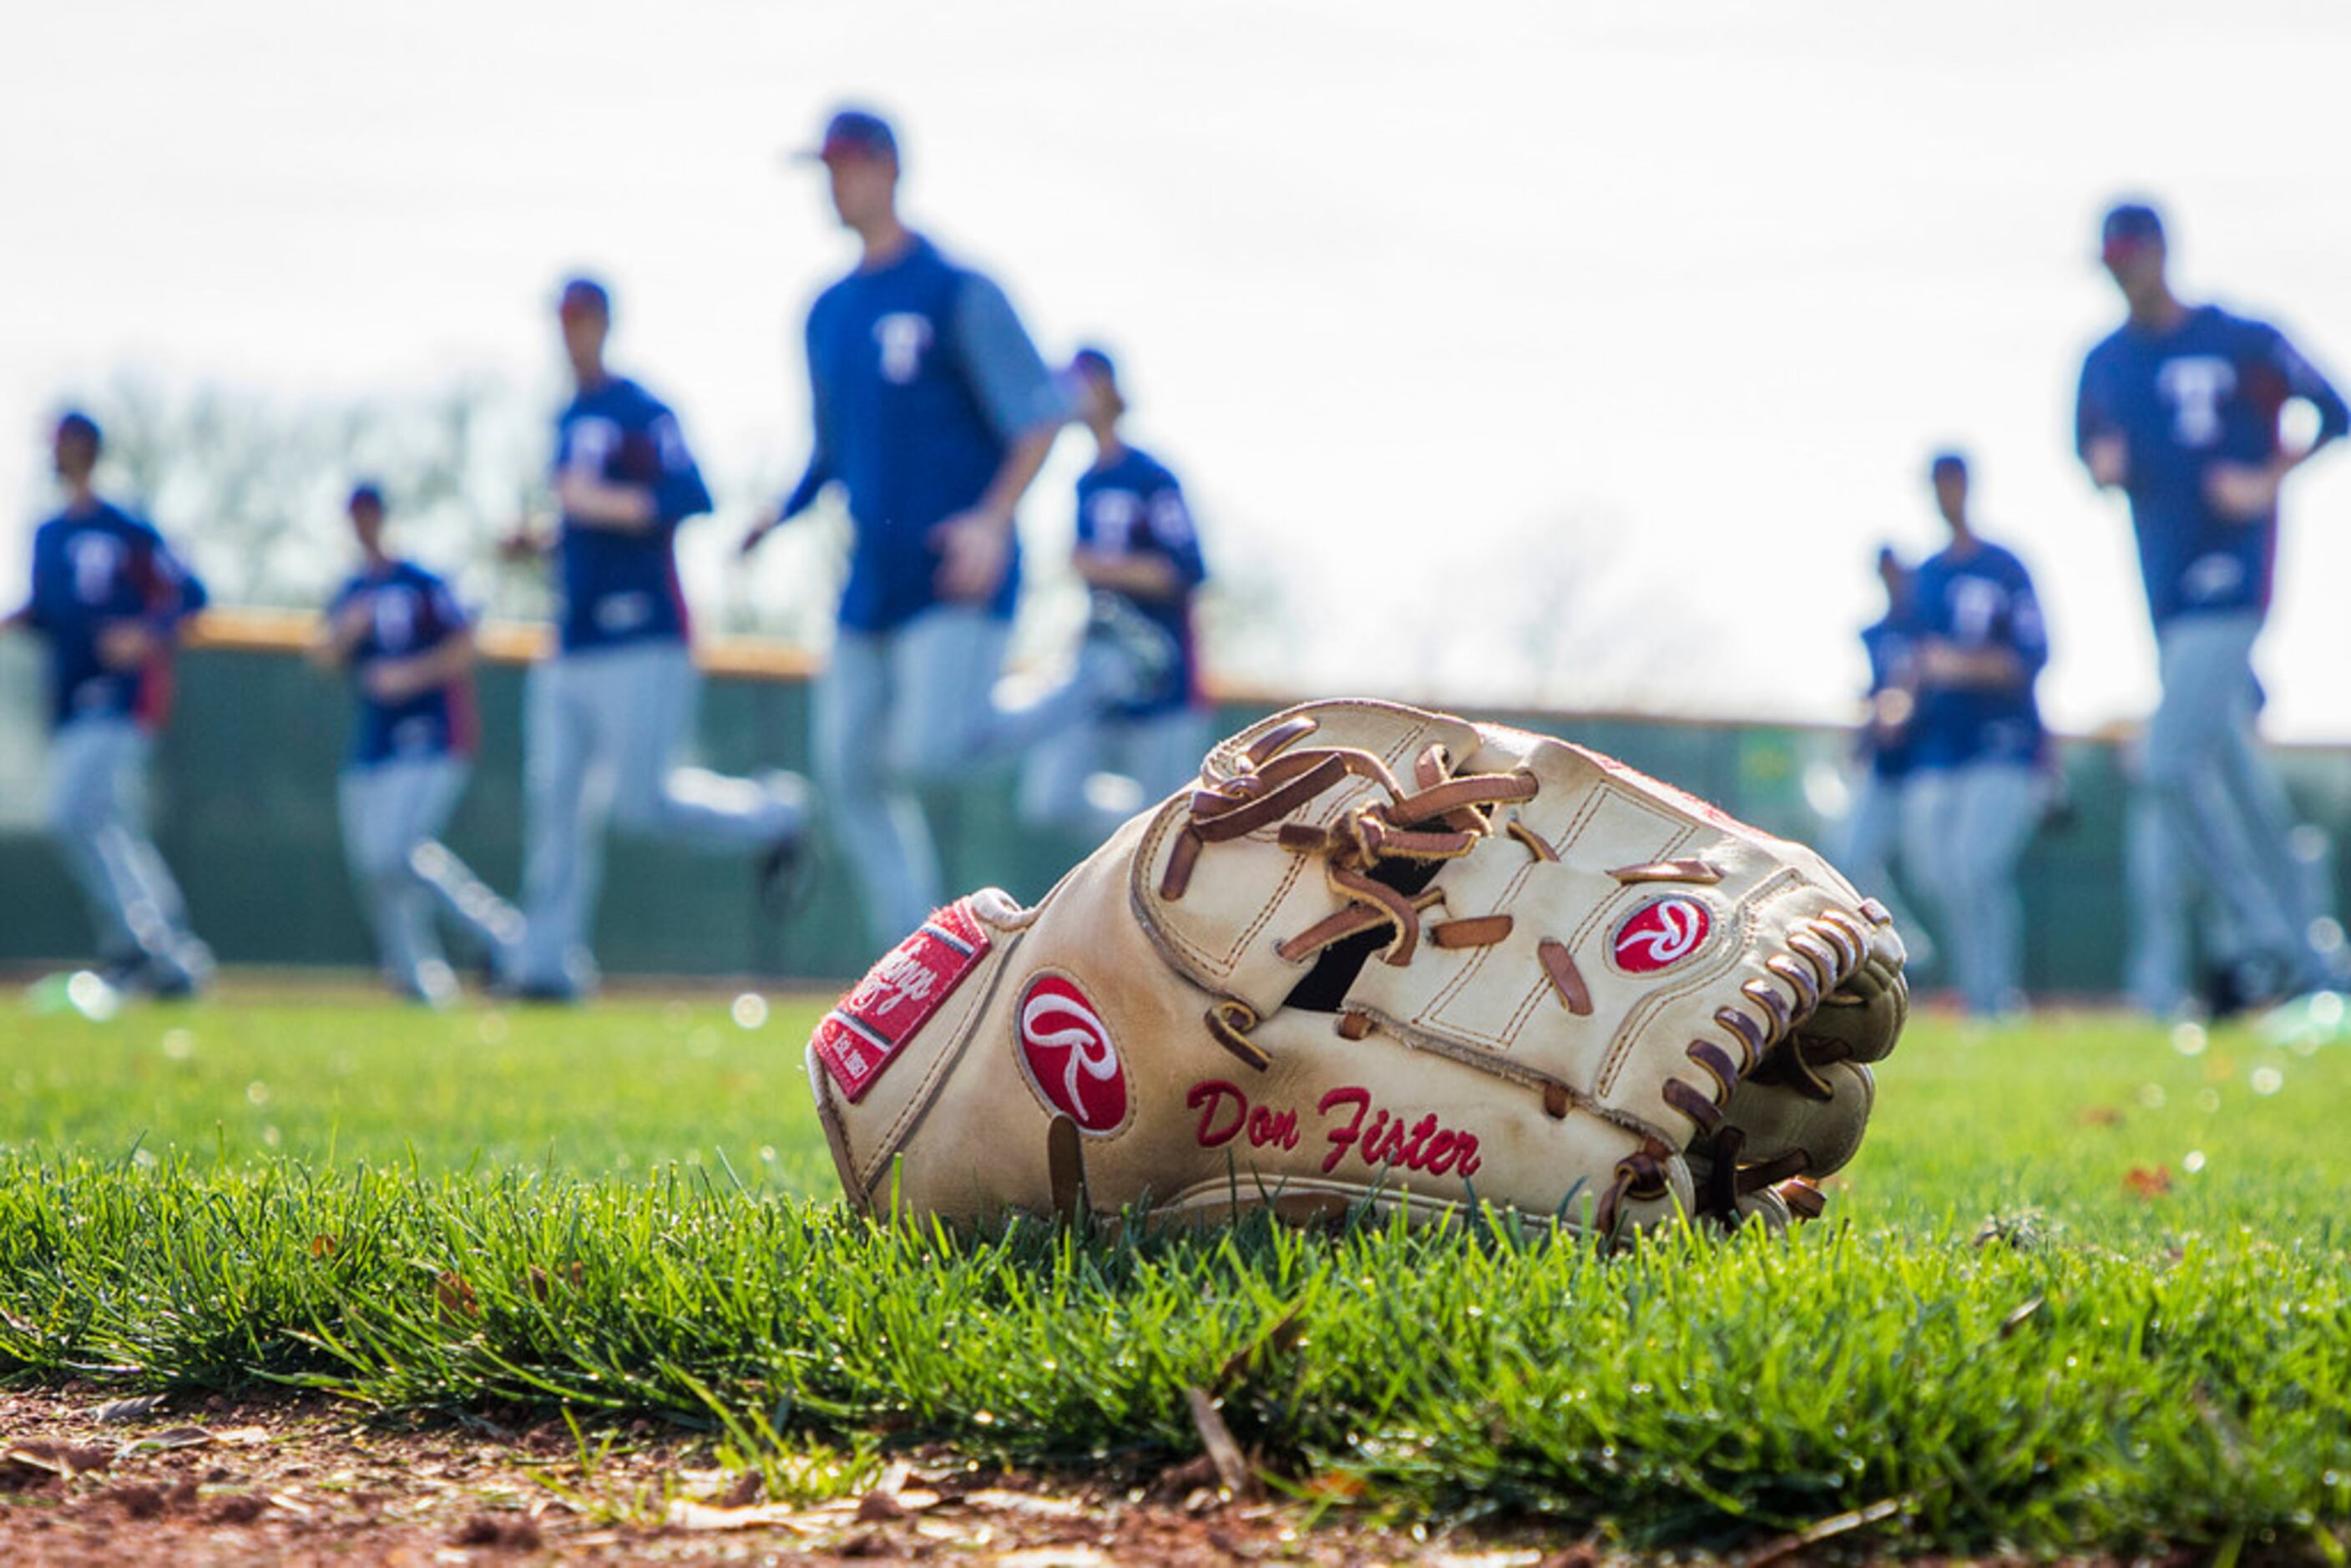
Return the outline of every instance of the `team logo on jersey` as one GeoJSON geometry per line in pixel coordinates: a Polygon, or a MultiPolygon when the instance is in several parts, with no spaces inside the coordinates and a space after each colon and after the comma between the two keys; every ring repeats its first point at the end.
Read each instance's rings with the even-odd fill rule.
{"type": "Polygon", "coordinates": [[[68,536],[65,548],[71,565],[77,598],[84,604],[105,604],[113,595],[118,570],[124,553],[120,540],[99,529],[85,529],[68,536]]]}
{"type": "Polygon", "coordinates": [[[1107,1027],[1090,999],[1072,979],[1049,972],[1033,978],[1019,1000],[1015,1023],[1023,1067],[1033,1086],[1050,1106],[1068,1115],[1084,1132],[1106,1134],[1125,1120],[1128,1104],[1127,1082],[1107,1027]]]}
{"type": "Polygon", "coordinates": [[[2244,583],[2245,569],[2239,559],[2227,554],[2215,553],[2198,558],[2180,577],[2181,595],[2192,604],[2219,600],[2238,592],[2244,583]]]}
{"type": "Polygon", "coordinates": [[[881,353],[881,370],[884,379],[894,384],[912,383],[920,370],[921,357],[931,342],[932,328],[929,319],[916,312],[894,312],[883,316],[875,322],[873,331],[881,353]]]}
{"type": "Polygon", "coordinates": [[[2159,392],[2173,407],[2175,437],[2183,446],[2204,447],[2218,442],[2222,433],[2221,406],[2237,390],[2236,368],[2224,357],[2191,354],[2163,361],[2156,374],[2159,392]]]}
{"type": "Polygon", "coordinates": [[[937,912],[925,925],[882,958],[822,1020],[811,1042],[811,1049],[848,1100],[858,1103],[898,1053],[977,964],[991,944],[967,898],[937,912]]]}
{"type": "Polygon", "coordinates": [[[1621,922],[1611,940],[1611,954],[1617,968],[1632,975],[1660,972],[1689,956],[1703,946],[1711,929],[1711,918],[1705,904],[1684,895],[1668,895],[1642,905],[1621,922]]]}

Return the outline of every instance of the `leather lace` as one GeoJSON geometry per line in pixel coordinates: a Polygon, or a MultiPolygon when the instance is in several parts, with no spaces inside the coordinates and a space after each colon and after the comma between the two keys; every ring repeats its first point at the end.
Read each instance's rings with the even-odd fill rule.
{"type": "MultiPolygon", "coordinates": [[[[1265,733],[1243,751],[1238,772],[1195,790],[1158,890],[1168,901],[1182,899],[1204,848],[1274,827],[1281,849],[1316,858],[1341,907],[1276,945],[1282,958],[1298,963],[1353,936],[1385,930],[1379,956],[1391,966],[1409,965],[1424,938],[1440,949],[1495,946],[1511,934],[1512,917],[1501,914],[1433,920],[1442,891],[1405,891],[1394,868],[1464,858],[1498,831],[1518,841],[1536,862],[1556,862],[1556,852],[1520,821],[1497,825],[1497,808],[1534,800],[1540,785],[1531,771],[1461,773],[1445,746],[1434,742],[1416,757],[1408,788],[1378,756],[1352,747],[1298,747],[1319,726],[1302,716],[1265,733]],[[1325,826],[1283,821],[1350,777],[1370,782],[1377,791],[1325,826]]],[[[1700,1213],[1735,1221],[1740,1199],[1771,1186],[1801,1214],[1818,1213],[1819,1195],[1799,1179],[1811,1163],[1801,1149],[1766,1162],[1740,1164],[1744,1132],[1725,1123],[1720,1108],[1743,1077],[1783,1085],[1811,1099],[1833,1097],[1821,1070],[1848,1053],[1842,1046],[1796,1033],[1819,1008],[1860,1003],[1845,988],[1867,957],[1868,932],[1855,916],[1834,909],[1799,925],[1762,966],[1773,980],[1750,979],[1740,988],[1743,1006],[1723,1006],[1713,1015],[1732,1050],[1713,1040],[1692,1040],[1685,1052],[1701,1077],[1667,1079],[1662,1097],[1699,1128],[1689,1152],[1712,1156],[1706,1185],[1698,1196],[1700,1213]]],[[[1673,1149],[1653,1135],[1616,1166],[1593,1217],[1604,1236],[1615,1232],[1625,1202],[1666,1197],[1673,1149]]],[[[1218,1044],[1255,1071],[1267,1071],[1271,1057],[1249,1037],[1261,1018],[1249,1005],[1227,998],[1208,1009],[1203,1022],[1218,1044]]],[[[1590,992],[1562,942],[1544,937],[1536,955],[1562,1005],[1577,1017],[1592,1013],[1590,992]]],[[[1687,858],[1617,868],[1610,873],[1620,884],[1720,882],[1720,867],[1687,858]]],[[[1356,1009],[1341,1009],[1336,1028],[1348,1040],[1364,1038],[1373,1019],[1356,1009]]],[[[1546,1113],[1564,1119],[1572,1105],[1563,1085],[1544,1088],[1546,1113]]]]}

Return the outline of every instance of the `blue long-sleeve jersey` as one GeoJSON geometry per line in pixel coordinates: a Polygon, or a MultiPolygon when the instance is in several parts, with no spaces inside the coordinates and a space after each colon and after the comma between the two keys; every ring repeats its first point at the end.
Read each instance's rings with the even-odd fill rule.
{"type": "MultiPolygon", "coordinates": [[[[979,503],[1019,436],[1065,417],[1065,401],[1001,289],[988,278],[947,258],[920,236],[886,266],[852,273],[823,291],[810,309],[805,335],[814,425],[811,461],[781,512],[795,517],[832,483],[844,486],[856,537],[839,613],[843,627],[886,632],[935,604],[941,552],[929,536],[936,525],[979,503]]],[[[1019,590],[1017,538],[1011,560],[989,609],[1008,618],[1019,590]]]]}
{"type": "Polygon", "coordinates": [[[1077,546],[1116,557],[1157,556],[1174,566],[1177,591],[1167,598],[1118,594],[1134,612],[1166,632],[1180,655],[1157,686],[1121,706],[1127,716],[1144,717],[1184,708],[1197,699],[1198,674],[1193,596],[1206,578],[1206,568],[1187,506],[1176,476],[1147,453],[1129,445],[1112,461],[1091,469],[1077,481],[1077,546]]]}
{"type": "Polygon", "coordinates": [[[342,586],[325,612],[330,624],[355,612],[365,615],[365,630],[350,650],[349,666],[357,704],[350,755],[350,766],[363,768],[392,759],[474,753],[477,731],[472,681],[468,675],[396,702],[385,702],[370,694],[365,685],[369,670],[381,662],[426,654],[466,629],[469,619],[442,578],[411,562],[393,559],[378,571],[361,570],[342,586]]]}
{"type": "Polygon", "coordinates": [[[2044,736],[2033,685],[2049,655],[2045,629],[2029,574],[2018,558],[2000,546],[1979,540],[1964,553],[1953,545],[1918,567],[1914,588],[1918,637],[1942,639],[1962,649],[2005,648],[2016,655],[2023,670],[2021,683],[2007,687],[1945,686],[1922,680],[1912,733],[1913,766],[1924,769],[1950,768],[1979,761],[2032,763],[2042,751],[2044,736]]]}
{"type": "Polygon", "coordinates": [[[129,717],[150,728],[160,727],[168,715],[172,689],[172,648],[181,619],[203,608],[208,598],[202,581],[173,554],[151,525],[102,500],[86,511],[67,510],[41,523],[35,534],[27,622],[48,639],[52,724],[59,726],[85,717],[129,717]],[[144,622],[160,635],[161,650],[134,669],[111,669],[100,656],[99,643],[106,625],[127,621],[144,622]]]}
{"type": "Polygon", "coordinates": [[[690,619],[676,569],[674,533],[682,520],[711,510],[713,502],[673,412],[632,380],[613,377],[579,392],[559,417],[554,467],[558,477],[567,472],[648,489],[653,493],[655,518],[645,531],[622,531],[563,517],[558,549],[559,644],[567,653],[649,640],[684,641],[690,633],[690,619]]]}
{"type": "Polygon", "coordinates": [[[2093,349],[2083,365],[2077,403],[2077,444],[2085,455],[2099,437],[2121,436],[2128,452],[2126,490],[2130,502],[2150,612],[2158,627],[2180,614],[2265,611],[2270,601],[2277,527],[2275,512],[2246,521],[2224,515],[2210,503],[2206,488],[2209,470],[2216,461],[2259,465],[2279,452],[2279,414],[2289,399],[2304,398],[2319,411],[2322,443],[2351,430],[2351,406],[2274,327],[2205,305],[2167,331],[2152,331],[2126,323],[2093,349]]]}

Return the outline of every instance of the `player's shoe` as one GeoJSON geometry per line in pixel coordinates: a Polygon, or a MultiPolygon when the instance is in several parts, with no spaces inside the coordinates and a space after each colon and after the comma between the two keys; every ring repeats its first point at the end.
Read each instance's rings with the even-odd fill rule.
{"type": "Polygon", "coordinates": [[[578,988],[569,984],[539,980],[529,980],[502,984],[495,993],[499,999],[534,1006],[575,1006],[585,1002],[585,994],[578,988]]]}
{"type": "Polygon", "coordinates": [[[193,936],[182,936],[172,945],[168,956],[151,966],[150,994],[158,999],[181,1000],[192,998],[209,988],[217,966],[209,946],[193,936]]]}
{"type": "Polygon", "coordinates": [[[421,963],[413,979],[406,981],[395,980],[392,987],[394,993],[406,1000],[437,1011],[455,1006],[462,998],[462,992],[455,971],[445,960],[431,959],[421,963]]]}
{"type": "Polygon", "coordinates": [[[178,938],[162,953],[141,952],[110,960],[95,974],[119,997],[143,997],[159,1000],[183,1000],[195,997],[209,986],[215,966],[210,948],[193,936],[178,938]]]}
{"type": "Polygon", "coordinates": [[[135,952],[103,961],[92,973],[114,991],[120,993],[144,988],[150,970],[150,960],[144,953],[135,952]]]}
{"type": "Polygon", "coordinates": [[[760,908],[771,918],[787,922],[797,917],[812,897],[819,865],[812,833],[804,827],[771,843],[759,853],[754,873],[760,908]]]}
{"type": "Polygon", "coordinates": [[[791,810],[792,826],[759,852],[755,865],[755,884],[760,908],[772,918],[788,921],[802,911],[813,891],[817,869],[810,793],[806,780],[795,773],[779,769],[760,779],[764,790],[791,810]]]}

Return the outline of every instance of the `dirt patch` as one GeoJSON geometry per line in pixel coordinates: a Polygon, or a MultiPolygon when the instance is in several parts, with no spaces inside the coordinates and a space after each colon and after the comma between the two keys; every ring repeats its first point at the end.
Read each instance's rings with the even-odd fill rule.
{"type": "Polygon", "coordinates": [[[852,1494],[808,1507],[772,1500],[759,1473],[718,1469],[705,1440],[643,1423],[583,1447],[561,1422],[371,1422],[334,1403],[299,1399],[249,1403],[197,1396],[128,1401],[69,1388],[0,1393],[0,1560],[14,1564],[445,1563],[990,1561],[1033,1568],[1117,1563],[1363,1563],[1408,1559],[1588,1568],[1603,1559],[1578,1543],[1538,1535],[1432,1540],[1329,1520],[1311,1524],[1307,1508],[1232,1497],[1199,1465],[1175,1467],[1146,1484],[988,1470],[943,1452],[908,1456],[852,1494]]]}

